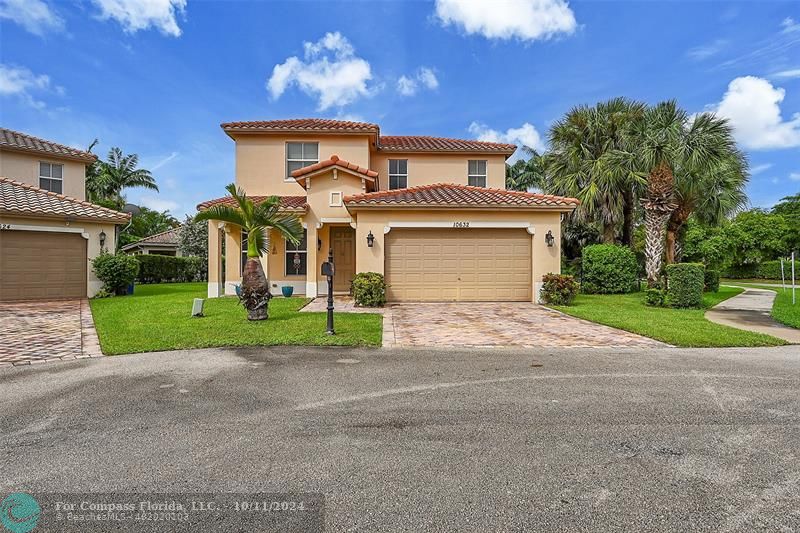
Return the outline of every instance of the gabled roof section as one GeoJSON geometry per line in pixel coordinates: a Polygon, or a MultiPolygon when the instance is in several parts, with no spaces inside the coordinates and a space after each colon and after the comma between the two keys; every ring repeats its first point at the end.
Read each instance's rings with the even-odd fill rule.
{"type": "Polygon", "coordinates": [[[179,243],[179,237],[181,228],[180,226],[156,234],[145,237],[137,241],[124,246],[121,249],[125,251],[141,246],[177,246],[179,243]]]}
{"type": "Polygon", "coordinates": [[[378,172],[368,169],[339,158],[337,155],[333,155],[328,159],[296,170],[291,173],[292,177],[299,181],[305,177],[312,175],[322,170],[332,167],[336,167],[349,172],[373,181],[378,177],[378,172]]]}
{"type": "Polygon", "coordinates": [[[579,205],[578,199],[542,194],[477,187],[454,184],[439,183],[404,189],[387,190],[356,195],[346,196],[343,201],[348,208],[470,208],[552,209],[562,211],[571,211],[579,205]]]}
{"type": "Polygon", "coordinates": [[[0,177],[0,214],[52,218],[65,218],[97,222],[127,223],[132,215],[120,212],[74,198],[47,191],[38,187],[13,180],[9,178],[0,177]]]}
{"type": "MultiPolygon", "coordinates": [[[[307,209],[307,200],[306,196],[278,196],[281,200],[281,210],[292,212],[305,213],[307,209]]],[[[215,205],[225,205],[233,207],[237,206],[236,201],[230,196],[205,201],[197,205],[198,211],[203,211],[215,205]]],[[[260,203],[271,197],[270,195],[261,195],[251,196],[247,196],[255,203],[260,203]]]]}
{"type": "Polygon", "coordinates": [[[225,133],[278,133],[282,132],[309,133],[331,133],[352,134],[357,133],[379,135],[379,126],[371,123],[329,119],[313,118],[304,118],[302,119],[229,122],[220,124],[225,133]]]}
{"type": "Polygon", "coordinates": [[[424,136],[380,136],[378,148],[381,151],[404,152],[476,152],[497,153],[511,155],[517,148],[515,144],[498,143],[472,140],[458,139],[424,136]]]}
{"type": "Polygon", "coordinates": [[[0,149],[31,153],[53,157],[71,159],[81,161],[91,165],[97,158],[94,154],[67,146],[49,141],[26,134],[5,128],[0,128],[0,149]]]}

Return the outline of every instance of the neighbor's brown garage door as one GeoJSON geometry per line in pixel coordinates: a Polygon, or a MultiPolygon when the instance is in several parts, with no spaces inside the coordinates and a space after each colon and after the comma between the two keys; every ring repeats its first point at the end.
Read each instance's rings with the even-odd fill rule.
{"type": "Polygon", "coordinates": [[[523,229],[392,229],[386,236],[386,261],[387,295],[389,301],[531,301],[532,290],[531,269],[531,236],[523,229]]]}
{"type": "Polygon", "coordinates": [[[87,241],[78,233],[52,233],[32,231],[0,231],[0,301],[70,298],[86,298],[87,260],[87,241]]]}

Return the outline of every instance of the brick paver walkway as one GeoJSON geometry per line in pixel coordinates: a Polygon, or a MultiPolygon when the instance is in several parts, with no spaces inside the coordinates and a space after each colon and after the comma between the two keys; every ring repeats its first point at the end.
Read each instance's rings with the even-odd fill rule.
{"type": "Polygon", "coordinates": [[[88,301],[84,299],[34,302],[0,303],[0,365],[17,365],[37,363],[47,361],[102,356],[88,301]]]}
{"type": "Polygon", "coordinates": [[[665,346],[663,343],[631,333],[568,316],[532,303],[418,303],[414,304],[397,304],[391,306],[395,347],[417,346],[516,346],[539,347],[644,347],[665,346]]]}

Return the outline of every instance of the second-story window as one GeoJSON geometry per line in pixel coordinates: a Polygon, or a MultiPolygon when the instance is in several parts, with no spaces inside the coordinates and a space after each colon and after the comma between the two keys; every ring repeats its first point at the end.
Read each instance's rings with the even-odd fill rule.
{"type": "Polygon", "coordinates": [[[43,189],[56,193],[61,194],[63,193],[63,165],[43,162],[40,162],[39,177],[39,186],[43,189]]]}
{"type": "Polygon", "coordinates": [[[389,159],[389,189],[396,189],[407,188],[408,184],[408,159],[389,159]]]}
{"type": "Polygon", "coordinates": [[[319,144],[316,142],[288,142],[286,145],[286,180],[293,180],[291,173],[296,170],[319,162],[319,144]]]}
{"type": "Polygon", "coordinates": [[[472,186],[483,187],[487,186],[487,160],[468,160],[468,185],[472,186]]]}

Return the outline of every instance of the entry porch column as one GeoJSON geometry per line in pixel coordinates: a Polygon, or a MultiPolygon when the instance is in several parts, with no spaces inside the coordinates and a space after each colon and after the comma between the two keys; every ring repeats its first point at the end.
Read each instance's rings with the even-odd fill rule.
{"type": "Polygon", "coordinates": [[[208,288],[207,292],[208,298],[215,298],[220,296],[222,292],[222,242],[221,233],[218,222],[209,219],[208,224],[208,288]]]}

